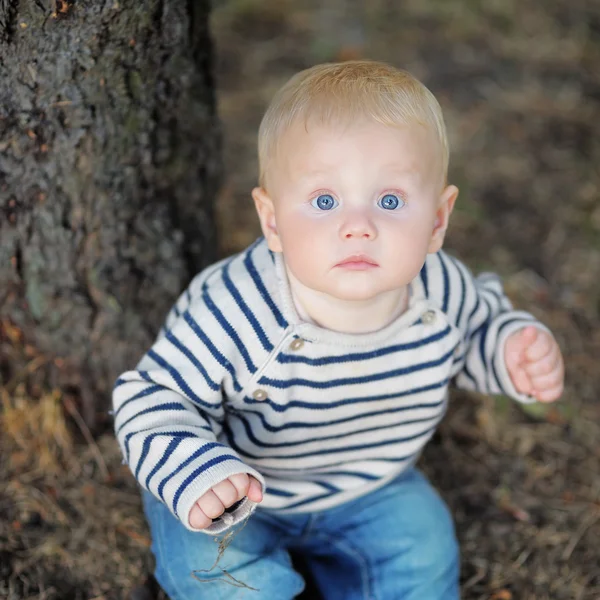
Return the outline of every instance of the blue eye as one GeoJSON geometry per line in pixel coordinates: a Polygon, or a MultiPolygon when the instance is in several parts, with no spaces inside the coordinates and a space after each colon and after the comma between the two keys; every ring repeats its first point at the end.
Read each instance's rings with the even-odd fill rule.
{"type": "Polygon", "coordinates": [[[311,204],[312,206],[321,210],[327,211],[332,209],[337,205],[337,201],[329,194],[321,194],[312,201],[311,204]]]}
{"type": "Polygon", "coordinates": [[[386,194],[379,200],[378,205],[387,210],[395,210],[396,208],[400,208],[404,206],[406,202],[394,194],[386,194]]]}

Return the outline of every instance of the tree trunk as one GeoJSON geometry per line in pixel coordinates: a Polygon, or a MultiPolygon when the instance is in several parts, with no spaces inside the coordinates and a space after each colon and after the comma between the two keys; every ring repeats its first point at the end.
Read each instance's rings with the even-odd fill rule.
{"type": "Polygon", "coordinates": [[[220,138],[213,93],[211,46],[208,31],[209,0],[0,0],[0,315],[21,329],[28,343],[58,360],[60,383],[79,390],[86,422],[93,430],[98,412],[106,410],[113,383],[120,372],[133,367],[152,341],[170,305],[195,272],[215,258],[216,244],[212,209],[220,168],[220,138]]]}

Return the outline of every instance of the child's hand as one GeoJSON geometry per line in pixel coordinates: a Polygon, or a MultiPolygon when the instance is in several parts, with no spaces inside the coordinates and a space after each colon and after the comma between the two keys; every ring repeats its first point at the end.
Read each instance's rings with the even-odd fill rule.
{"type": "Polygon", "coordinates": [[[560,349],[556,341],[549,333],[534,326],[528,326],[511,334],[506,341],[504,355],[506,367],[514,385],[518,392],[531,395],[541,402],[551,402],[559,398],[563,391],[564,365],[560,349]]]}
{"type": "Polygon", "coordinates": [[[189,513],[189,524],[196,529],[204,529],[212,524],[212,519],[219,517],[229,507],[246,496],[251,500],[258,503],[262,501],[262,486],[255,478],[246,474],[235,474],[214,486],[196,501],[189,513]]]}

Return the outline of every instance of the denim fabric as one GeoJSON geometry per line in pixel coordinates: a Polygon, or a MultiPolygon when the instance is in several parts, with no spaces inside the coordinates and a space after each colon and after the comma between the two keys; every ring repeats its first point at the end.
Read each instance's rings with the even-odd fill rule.
{"type": "Polygon", "coordinates": [[[283,514],[258,508],[245,524],[236,525],[236,534],[218,563],[232,576],[259,591],[236,587],[225,581],[218,567],[207,573],[195,573],[210,582],[198,582],[191,574],[192,570],[210,569],[217,557],[219,538],[186,530],[161,502],[143,490],[144,509],[152,532],[152,550],[156,559],[155,577],[172,600],[207,599],[290,600],[304,589],[304,580],[293,568],[288,550],[293,549],[304,557],[314,579],[326,600],[454,600],[459,598],[459,553],[452,520],[444,503],[422,474],[415,468],[378,490],[335,508],[315,513],[283,514]]]}

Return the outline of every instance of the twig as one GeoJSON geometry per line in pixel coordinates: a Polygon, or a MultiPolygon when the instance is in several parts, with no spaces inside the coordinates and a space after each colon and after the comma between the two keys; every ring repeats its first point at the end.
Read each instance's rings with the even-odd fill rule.
{"type": "Polygon", "coordinates": [[[531,554],[533,550],[533,548],[526,548],[517,558],[512,565],[513,570],[514,569],[518,569],[519,568],[524,564],[531,554]]]}
{"type": "Polygon", "coordinates": [[[576,546],[587,531],[591,527],[600,519],[600,512],[592,512],[584,520],[571,539],[563,551],[562,558],[565,561],[569,559],[576,546]]]}
{"type": "Polygon", "coordinates": [[[109,471],[103,458],[101,453],[88,428],[76,407],[74,401],[67,395],[63,396],[63,401],[66,409],[75,421],[91,449],[97,464],[104,477],[105,481],[109,479],[109,471]]]}
{"type": "Polygon", "coordinates": [[[38,369],[46,363],[52,360],[52,357],[47,355],[39,355],[34,359],[27,363],[27,365],[22,369],[4,386],[7,391],[11,393],[13,392],[23,376],[29,375],[38,369]]]}
{"type": "Polygon", "coordinates": [[[487,569],[481,566],[477,566],[477,572],[472,576],[463,584],[462,589],[465,590],[469,589],[477,583],[483,579],[484,579],[487,573],[487,569]]]}
{"type": "MultiPolygon", "coordinates": [[[[231,530],[219,541],[219,544],[217,557],[213,565],[208,569],[194,569],[191,574],[198,582],[209,583],[219,581],[224,581],[235,587],[248,589],[255,591],[259,591],[259,589],[254,588],[236,579],[221,566],[219,568],[224,576],[224,578],[210,579],[200,579],[195,573],[208,573],[216,568],[226,549],[230,544],[233,539],[246,525],[251,515],[249,515],[241,527],[237,531],[231,530]]],[[[219,538],[214,538],[216,542],[219,538]]]]}

